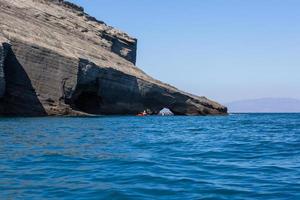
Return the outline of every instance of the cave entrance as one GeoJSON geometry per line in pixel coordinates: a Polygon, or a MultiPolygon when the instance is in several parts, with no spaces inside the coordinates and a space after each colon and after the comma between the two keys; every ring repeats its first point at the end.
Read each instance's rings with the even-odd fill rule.
{"type": "Polygon", "coordinates": [[[171,111],[171,110],[167,108],[162,108],[164,109],[160,110],[159,115],[166,116],[171,116],[175,114],[171,111]]]}
{"type": "Polygon", "coordinates": [[[94,92],[82,92],[76,99],[74,102],[75,105],[77,109],[78,109],[81,111],[92,114],[98,114],[100,113],[101,105],[102,100],[100,96],[99,96],[94,92]]]}

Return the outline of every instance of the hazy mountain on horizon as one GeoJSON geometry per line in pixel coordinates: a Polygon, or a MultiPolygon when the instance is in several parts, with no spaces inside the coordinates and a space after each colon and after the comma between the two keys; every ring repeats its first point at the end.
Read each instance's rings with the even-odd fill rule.
{"type": "Polygon", "coordinates": [[[300,112],[300,101],[299,99],[287,98],[263,98],[259,99],[252,99],[236,101],[229,103],[226,104],[230,113],[283,113],[291,113],[300,112]]]}

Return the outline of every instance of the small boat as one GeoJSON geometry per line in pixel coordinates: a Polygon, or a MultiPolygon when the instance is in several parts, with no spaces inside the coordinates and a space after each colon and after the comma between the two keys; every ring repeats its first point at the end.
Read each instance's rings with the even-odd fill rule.
{"type": "Polygon", "coordinates": [[[136,115],[137,116],[142,116],[140,117],[144,116],[147,116],[148,115],[146,111],[142,112],[136,115]]]}

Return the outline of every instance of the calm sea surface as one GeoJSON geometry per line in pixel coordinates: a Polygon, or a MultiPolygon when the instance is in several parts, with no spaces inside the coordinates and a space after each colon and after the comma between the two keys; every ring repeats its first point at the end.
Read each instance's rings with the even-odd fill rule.
{"type": "Polygon", "coordinates": [[[13,199],[32,200],[55,199],[122,199],[179,199],[226,199],[230,200],[241,199],[261,199],[265,200],[278,199],[300,199],[300,114],[237,114],[226,117],[108,117],[86,118],[0,118],[0,200],[13,199]]]}

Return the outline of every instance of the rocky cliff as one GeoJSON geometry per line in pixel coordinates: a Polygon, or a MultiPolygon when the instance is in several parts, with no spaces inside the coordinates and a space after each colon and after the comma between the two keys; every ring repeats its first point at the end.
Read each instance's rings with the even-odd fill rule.
{"type": "Polygon", "coordinates": [[[164,108],[169,108],[175,115],[192,115],[227,114],[227,108],[205,98],[186,93],[152,78],[135,66],[137,40],[127,35],[86,14],[82,8],[71,3],[60,0],[0,0],[0,115],[34,116],[57,115],[119,114],[136,114],[146,109],[151,113],[155,114],[164,108]]]}

